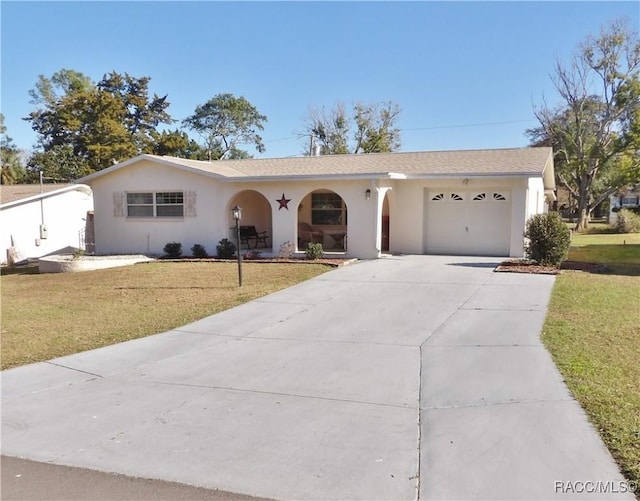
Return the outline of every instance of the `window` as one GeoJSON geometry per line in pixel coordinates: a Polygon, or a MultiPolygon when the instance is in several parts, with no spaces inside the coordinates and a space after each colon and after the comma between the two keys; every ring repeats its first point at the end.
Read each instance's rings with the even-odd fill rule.
{"type": "Polygon", "coordinates": [[[168,192],[164,193],[156,193],[156,217],[182,217],[184,213],[184,201],[182,192],[168,192]]]}
{"type": "Polygon", "coordinates": [[[451,193],[451,200],[456,201],[463,201],[463,197],[459,194],[455,193],[451,193]]]}
{"type": "Polygon", "coordinates": [[[473,198],[474,201],[482,201],[486,200],[486,193],[477,193],[473,198]]]}
{"type": "Polygon", "coordinates": [[[500,193],[493,193],[493,200],[500,201],[506,201],[506,196],[500,193]]]}
{"type": "Polygon", "coordinates": [[[183,192],[144,192],[140,193],[127,193],[127,217],[183,217],[184,213],[184,197],[183,192]]]}
{"type": "Polygon", "coordinates": [[[153,193],[127,193],[127,213],[128,217],[154,217],[153,197],[153,193]]]}
{"type": "Polygon", "coordinates": [[[440,193],[436,195],[430,200],[435,201],[440,201],[445,199],[445,197],[444,193],[440,193]]]}
{"type": "Polygon", "coordinates": [[[312,193],[312,207],[311,212],[313,225],[343,225],[347,224],[346,217],[346,208],[341,197],[334,193],[312,193]]]}

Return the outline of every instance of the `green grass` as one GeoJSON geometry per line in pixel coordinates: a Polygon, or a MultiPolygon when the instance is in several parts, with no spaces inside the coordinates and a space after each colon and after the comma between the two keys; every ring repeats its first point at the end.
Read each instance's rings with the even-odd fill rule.
{"type": "Polygon", "coordinates": [[[1,283],[2,305],[2,369],[49,359],[166,331],[306,280],[331,269],[327,265],[306,263],[287,264],[281,263],[243,263],[243,288],[238,287],[237,264],[221,262],[156,262],[111,269],[75,273],[41,274],[33,267],[2,270],[1,283]]]}
{"type": "Polygon", "coordinates": [[[640,233],[628,233],[624,234],[612,233],[573,233],[571,240],[571,247],[581,247],[589,245],[640,245],[640,233]]]}
{"type": "Polygon", "coordinates": [[[574,235],[569,257],[572,260],[607,264],[608,272],[604,274],[591,274],[579,272],[563,272],[556,280],[542,337],[573,394],[585,410],[628,480],[640,483],[640,279],[640,246],[639,235],[588,235],[574,235]]]}
{"type": "Polygon", "coordinates": [[[631,234],[573,234],[568,259],[572,261],[587,262],[604,264],[614,273],[630,275],[640,275],[640,232],[631,234]]]}

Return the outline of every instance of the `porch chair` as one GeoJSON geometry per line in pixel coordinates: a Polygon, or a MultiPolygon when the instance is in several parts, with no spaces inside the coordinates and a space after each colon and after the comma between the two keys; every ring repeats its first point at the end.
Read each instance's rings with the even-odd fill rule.
{"type": "Polygon", "coordinates": [[[323,231],[318,230],[314,230],[310,224],[303,222],[298,222],[298,249],[305,249],[309,242],[319,243],[323,243],[324,237],[323,231]]]}
{"type": "Polygon", "coordinates": [[[262,231],[258,232],[255,226],[250,225],[248,226],[240,226],[240,241],[241,245],[245,243],[250,250],[251,248],[251,241],[255,242],[255,248],[257,248],[261,243],[264,248],[268,247],[268,235],[267,231],[262,231]]]}

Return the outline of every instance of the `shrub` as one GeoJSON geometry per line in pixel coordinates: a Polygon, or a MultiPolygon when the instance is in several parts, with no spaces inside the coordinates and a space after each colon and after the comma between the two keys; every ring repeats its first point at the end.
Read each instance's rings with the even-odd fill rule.
{"type": "Polygon", "coordinates": [[[307,258],[313,260],[321,259],[324,255],[322,244],[318,243],[310,242],[307,247],[306,254],[307,258]]]}
{"type": "Polygon", "coordinates": [[[525,245],[525,253],[527,257],[543,265],[548,265],[559,266],[567,256],[570,244],[570,231],[556,212],[551,213],[533,215],[527,222],[526,229],[524,235],[528,240],[525,245]]]}
{"type": "Polygon", "coordinates": [[[629,211],[635,214],[640,216],[640,206],[633,206],[629,207],[613,207],[612,212],[616,213],[623,210],[629,211]]]}
{"type": "Polygon", "coordinates": [[[222,259],[229,259],[233,257],[235,253],[236,249],[236,245],[232,242],[225,238],[220,241],[216,248],[217,252],[217,256],[222,259]]]}
{"type": "Polygon", "coordinates": [[[256,249],[252,249],[254,250],[247,250],[243,255],[243,259],[248,260],[258,259],[261,255],[261,251],[256,249]]]}
{"type": "Polygon", "coordinates": [[[281,244],[279,252],[278,257],[282,259],[290,259],[294,253],[295,251],[295,247],[290,241],[286,241],[281,244]]]}
{"type": "Polygon", "coordinates": [[[208,254],[204,246],[200,244],[194,244],[191,250],[193,257],[198,258],[207,258],[208,254]]]}
{"type": "Polygon", "coordinates": [[[163,250],[166,256],[172,258],[179,258],[182,254],[182,244],[178,242],[170,242],[165,245],[163,250]]]}
{"type": "Polygon", "coordinates": [[[640,215],[637,215],[634,211],[624,208],[618,212],[617,216],[617,220],[615,224],[615,231],[618,233],[636,233],[640,232],[640,215]]]}

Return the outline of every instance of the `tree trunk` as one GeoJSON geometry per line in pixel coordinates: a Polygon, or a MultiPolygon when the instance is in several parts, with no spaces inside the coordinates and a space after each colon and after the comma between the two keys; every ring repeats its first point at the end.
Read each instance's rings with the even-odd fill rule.
{"type": "Polygon", "coordinates": [[[589,222],[590,218],[589,214],[589,210],[585,208],[582,208],[579,213],[577,223],[575,229],[576,232],[579,232],[589,227],[589,222]]]}
{"type": "Polygon", "coordinates": [[[578,217],[574,231],[579,232],[589,227],[589,222],[591,210],[589,202],[590,197],[589,180],[583,178],[580,183],[578,205],[578,217]]]}

